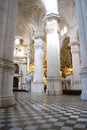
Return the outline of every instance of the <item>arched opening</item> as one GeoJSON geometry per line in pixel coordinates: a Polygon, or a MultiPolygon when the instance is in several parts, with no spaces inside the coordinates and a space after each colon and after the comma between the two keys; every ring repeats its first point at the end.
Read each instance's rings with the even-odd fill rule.
{"type": "Polygon", "coordinates": [[[15,65],[15,73],[17,73],[18,75],[19,71],[19,66],[16,62],[15,65]]]}
{"type": "Polygon", "coordinates": [[[60,59],[61,65],[60,68],[61,66],[62,77],[65,78],[66,78],[67,75],[72,73],[72,61],[71,48],[69,45],[70,41],[70,37],[66,36],[68,37],[64,37],[66,38],[63,40],[62,46],[60,50],[60,59]]]}
{"type": "Polygon", "coordinates": [[[17,77],[14,77],[13,80],[13,91],[17,91],[18,89],[18,83],[19,81],[17,77]]]}
{"type": "Polygon", "coordinates": [[[68,36],[64,38],[61,49],[60,50],[60,59],[61,67],[60,65],[61,69],[61,74],[62,80],[61,84],[62,86],[62,90],[63,94],[67,94],[65,93],[69,91],[67,90],[70,90],[71,84],[71,78],[73,69],[72,68],[72,61],[71,48],[69,44],[70,42],[70,36],[69,38],[68,36]]]}

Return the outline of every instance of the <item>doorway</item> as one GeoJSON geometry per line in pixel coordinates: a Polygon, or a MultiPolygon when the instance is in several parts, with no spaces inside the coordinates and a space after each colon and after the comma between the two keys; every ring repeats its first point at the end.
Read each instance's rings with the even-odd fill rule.
{"type": "Polygon", "coordinates": [[[18,89],[18,79],[19,78],[15,77],[13,79],[13,91],[17,91],[18,89]]]}

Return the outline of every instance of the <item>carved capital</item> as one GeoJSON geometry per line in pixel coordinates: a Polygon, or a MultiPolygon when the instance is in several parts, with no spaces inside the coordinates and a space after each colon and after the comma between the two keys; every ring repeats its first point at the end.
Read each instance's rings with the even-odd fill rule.
{"type": "Polygon", "coordinates": [[[47,33],[51,33],[55,31],[58,31],[59,33],[60,29],[58,24],[58,20],[59,16],[60,15],[56,14],[51,13],[51,14],[46,15],[45,19],[46,23],[46,29],[47,33]]]}
{"type": "Polygon", "coordinates": [[[44,40],[44,33],[40,32],[39,32],[35,34],[35,40],[40,38],[44,40]]]}
{"type": "Polygon", "coordinates": [[[37,33],[35,36],[35,40],[34,47],[37,48],[42,48],[43,49],[44,38],[44,34],[40,33],[37,33]]]}

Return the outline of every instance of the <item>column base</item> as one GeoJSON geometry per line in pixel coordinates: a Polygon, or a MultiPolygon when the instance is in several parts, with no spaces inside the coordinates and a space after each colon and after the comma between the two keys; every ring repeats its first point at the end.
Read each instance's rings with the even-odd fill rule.
{"type": "Polygon", "coordinates": [[[71,90],[81,90],[82,89],[81,84],[82,83],[73,83],[71,87],[71,90]]]}
{"type": "Polygon", "coordinates": [[[35,93],[42,94],[44,93],[44,83],[42,82],[35,82],[31,83],[31,93],[35,93]]]}
{"type": "Polygon", "coordinates": [[[15,99],[15,97],[13,96],[9,96],[11,97],[0,97],[0,108],[13,106],[14,105],[16,104],[15,99]]]}
{"type": "Polygon", "coordinates": [[[86,93],[84,92],[85,93],[82,92],[81,96],[81,100],[87,100],[87,91],[86,93]]]}
{"type": "Polygon", "coordinates": [[[31,89],[31,82],[29,83],[27,83],[27,91],[29,91],[30,93],[31,89]]]}
{"type": "Polygon", "coordinates": [[[83,100],[87,100],[87,67],[83,67],[81,70],[81,76],[82,86],[82,90],[81,99],[83,100]]]}
{"type": "Polygon", "coordinates": [[[48,95],[61,95],[62,93],[62,87],[60,81],[60,79],[54,78],[47,78],[47,91],[46,91],[48,95]]]}

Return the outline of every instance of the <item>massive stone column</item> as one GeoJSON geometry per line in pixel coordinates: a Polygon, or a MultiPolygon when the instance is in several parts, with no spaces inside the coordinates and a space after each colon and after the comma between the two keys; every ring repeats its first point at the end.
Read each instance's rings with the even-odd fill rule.
{"type": "Polygon", "coordinates": [[[80,78],[81,66],[80,56],[80,52],[79,43],[77,42],[71,42],[71,48],[72,58],[73,72],[73,80],[72,84],[71,89],[77,90],[81,90],[81,76],[80,78]]]}
{"type": "Polygon", "coordinates": [[[87,0],[75,0],[77,13],[79,27],[79,31],[80,41],[80,45],[81,59],[82,64],[81,65],[81,76],[82,86],[82,90],[81,99],[83,100],[87,100],[87,0]]]}
{"type": "Polygon", "coordinates": [[[46,8],[46,15],[45,19],[46,23],[47,41],[47,93],[50,94],[54,95],[54,94],[58,95],[61,94],[62,91],[60,90],[62,90],[60,84],[60,51],[59,42],[59,38],[58,34],[59,30],[58,21],[57,23],[59,15],[58,10],[58,2],[57,0],[53,0],[49,1],[50,0],[45,0],[46,8]]]}
{"type": "Polygon", "coordinates": [[[44,40],[43,42],[44,35],[42,34],[36,34],[35,37],[35,41],[34,46],[35,50],[34,63],[34,78],[31,89],[31,92],[38,93],[43,93],[44,92],[44,88],[43,75],[43,46],[44,40]]]}
{"type": "Polygon", "coordinates": [[[59,29],[57,21],[58,19],[58,14],[50,14],[46,16],[46,22],[47,38],[47,93],[50,94],[54,95],[54,94],[58,95],[61,94],[60,78],[60,52],[59,41],[59,37],[58,35],[59,29]]]}
{"type": "Polygon", "coordinates": [[[13,56],[14,45],[15,29],[16,21],[17,9],[17,5],[18,1],[16,0],[0,0],[0,107],[5,107],[10,106],[15,104],[15,101],[12,90],[13,90],[13,75],[14,71],[13,56]]]}

